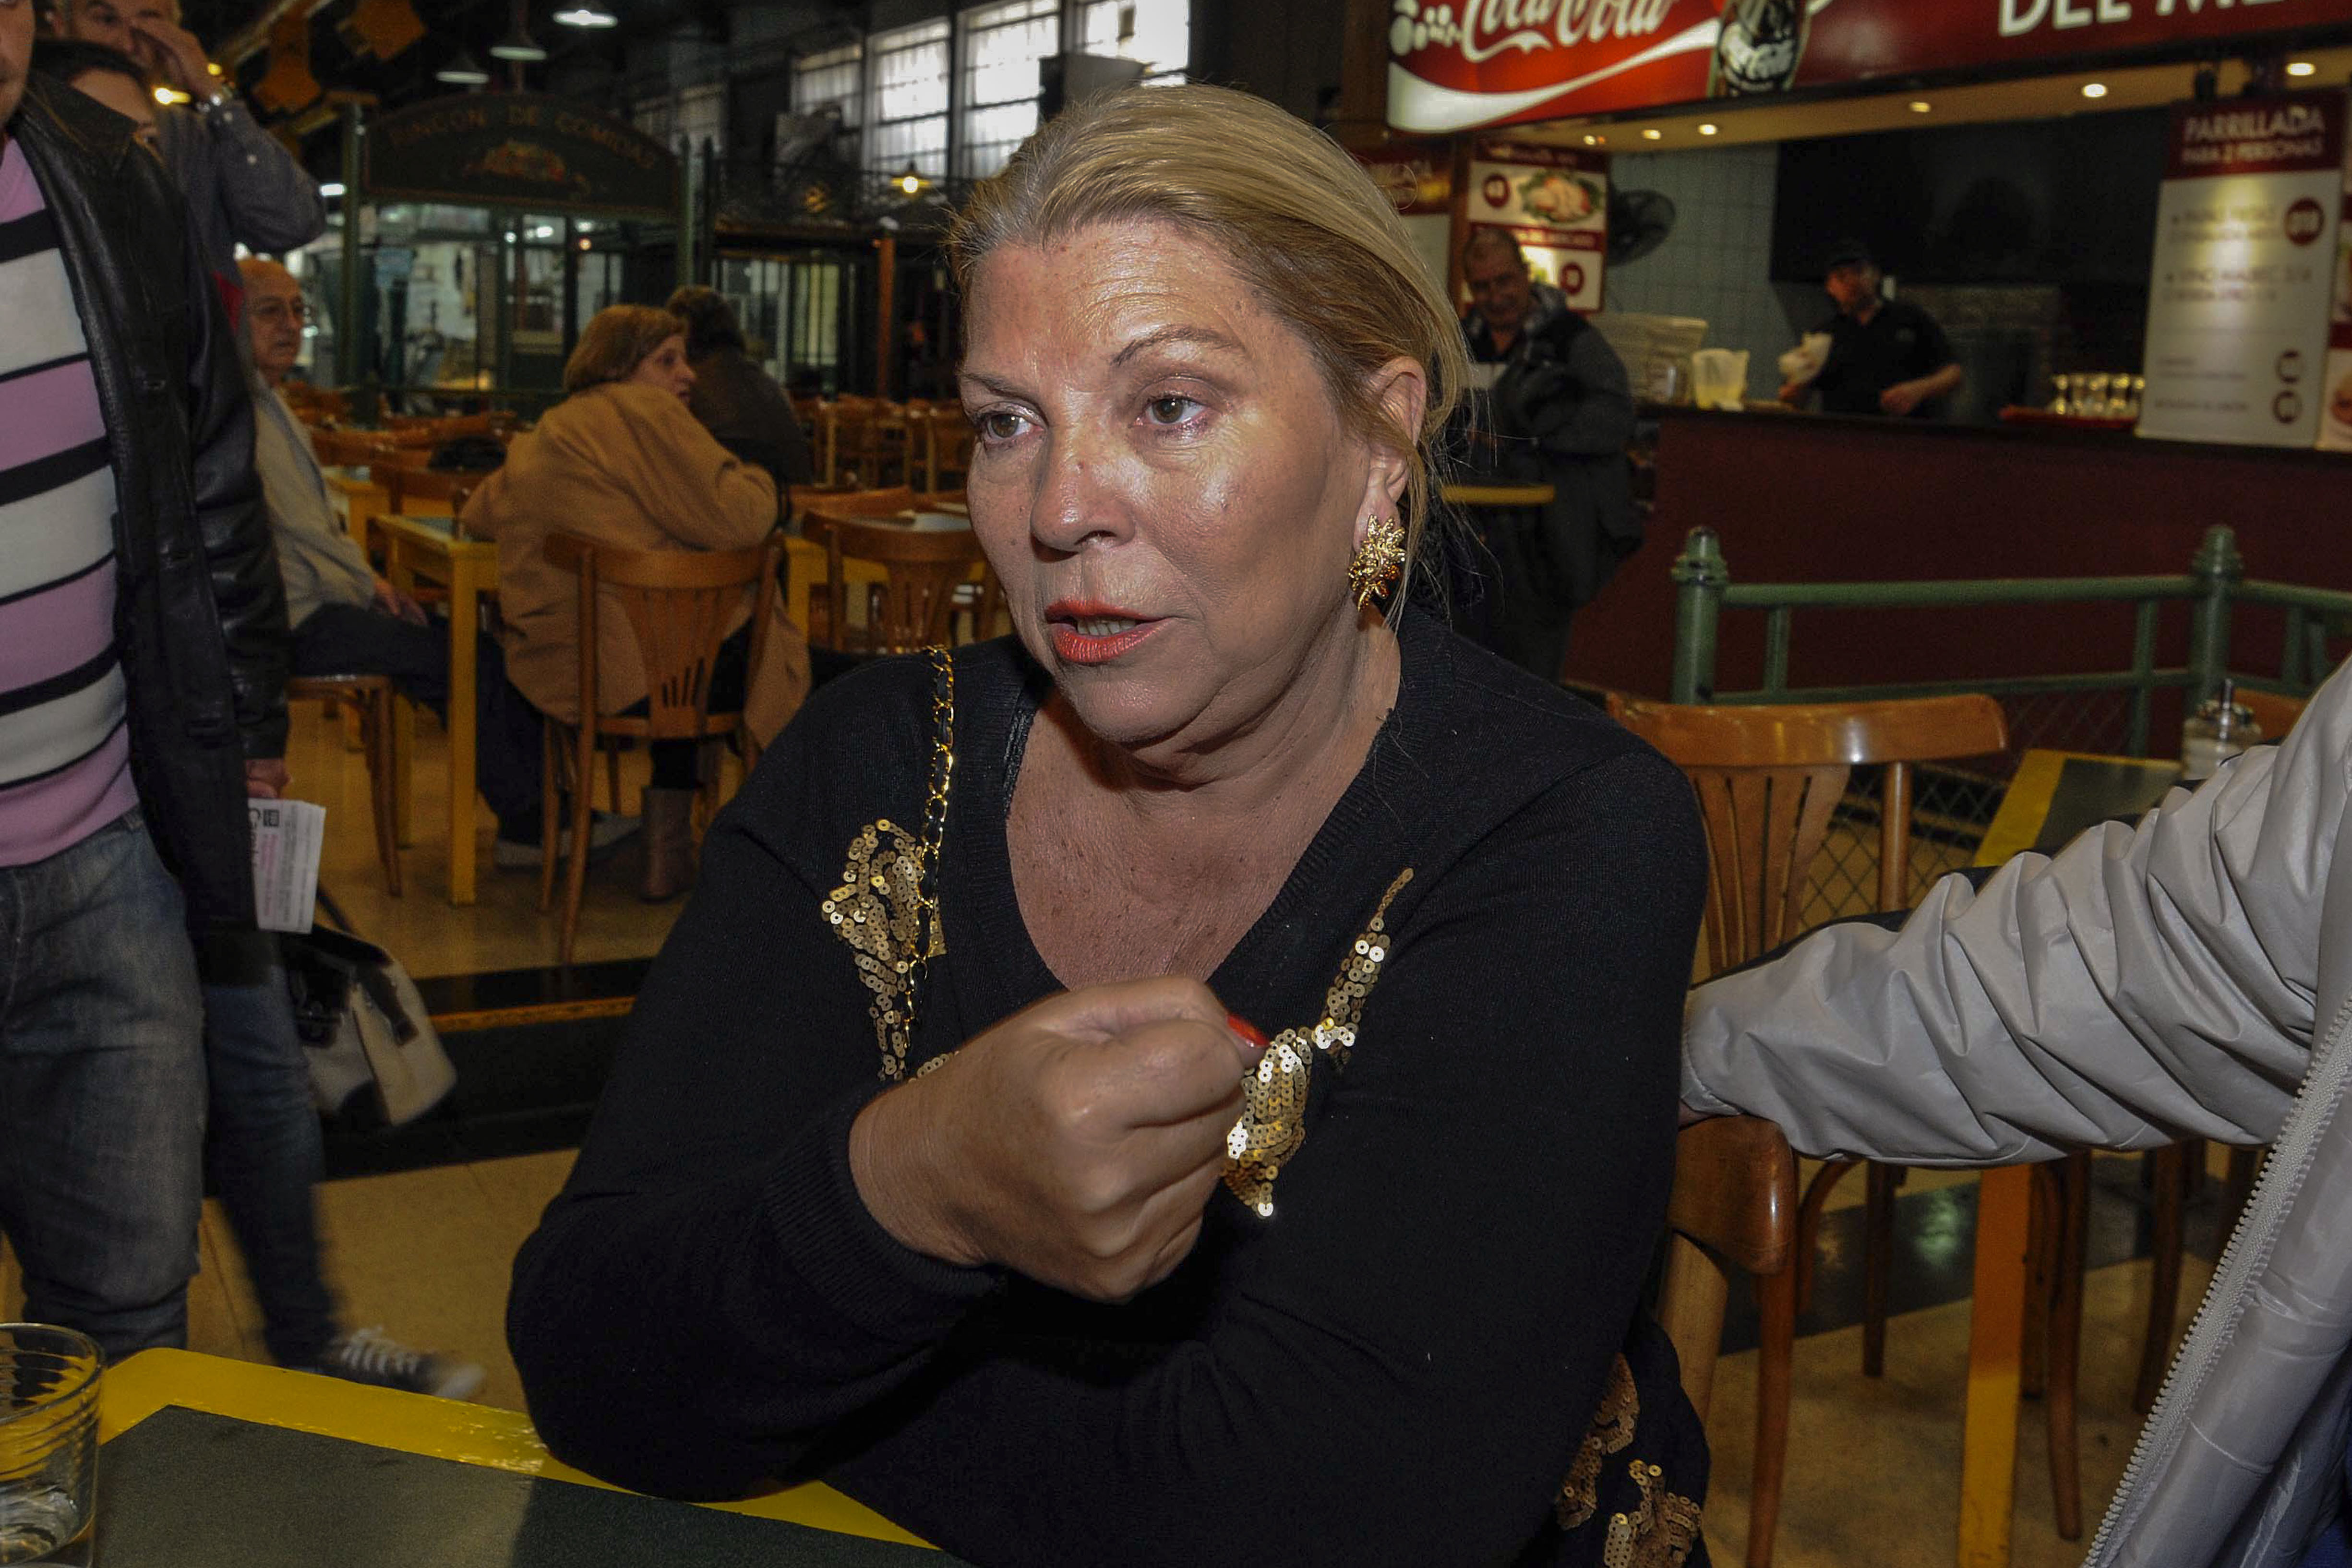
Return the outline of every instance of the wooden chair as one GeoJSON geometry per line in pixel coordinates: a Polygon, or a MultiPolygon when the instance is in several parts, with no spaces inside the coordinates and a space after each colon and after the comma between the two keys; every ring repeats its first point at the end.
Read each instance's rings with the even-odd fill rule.
{"type": "MultiPolygon", "coordinates": [[[[1684,1390],[1703,1422],[1707,1416],[1728,1295],[1727,1267],[1745,1272],[1757,1282],[1762,1339],[1793,1344],[1796,1305],[1794,1259],[1797,1249],[1797,1174],[1794,1157],[1778,1126],[1762,1120],[1735,1116],[1698,1123],[1679,1134],[1668,1214],[1671,1240],[1657,1315],[1677,1354],[1684,1390]]],[[[1769,1563],[1780,1490],[1791,1386],[1790,1359],[1761,1356],[1759,1364],[1755,1472],[1747,1560],[1751,1565],[1769,1563]]]]}
{"type": "Polygon", "coordinates": [[[391,513],[397,516],[411,503],[432,502],[447,504],[452,518],[460,514],[474,490],[488,476],[484,471],[435,469],[413,465],[380,464],[372,468],[372,476],[385,490],[391,513]]]}
{"type": "Polygon", "coordinates": [[[365,763],[369,776],[372,819],[377,849],[390,895],[400,896],[403,891],[398,843],[395,685],[389,676],[367,674],[289,676],[286,692],[289,701],[318,700],[338,713],[348,710],[357,716],[365,763]]]}
{"type": "Polygon", "coordinates": [[[826,553],[826,578],[822,587],[823,623],[808,629],[812,639],[842,652],[870,653],[910,652],[949,642],[959,595],[983,558],[971,529],[921,530],[845,513],[834,516],[828,507],[822,513],[813,511],[803,527],[811,535],[822,531],[826,553]],[[882,568],[884,580],[866,583],[865,624],[857,627],[848,619],[849,584],[846,562],[855,559],[882,568]]]}
{"type": "MultiPolygon", "coordinates": [[[[1843,704],[1703,707],[1627,701],[1612,703],[1615,716],[1683,768],[1697,795],[1708,843],[1710,873],[1705,926],[1711,969],[1718,973],[1770,951],[1801,932],[1812,868],[1856,765],[1880,765],[1878,910],[1900,910],[1911,905],[1909,863],[1914,763],[2002,752],[2008,742],[2001,709],[1990,697],[1969,695],[1843,704]]],[[[1751,1568],[1769,1564],[1785,1458],[1786,1394],[1769,1409],[1760,1392],[1785,1382],[1792,1355],[1795,1305],[1807,1291],[1821,1214],[1833,1186],[1855,1162],[1825,1162],[1799,1204],[1795,1260],[1785,1285],[1776,1278],[1758,1281],[1766,1321],[1759,1353],[1759,1422],[1748,1561],[1751,1568]]],[[[1897,1167],[1868,1166],[1865,1213],[1864,1372],[1875,1376],[1883,1367],[1886,1291],[1897,1167]]]]}
{"type": "Polygon", "coordinates": [[[945,403],[932,406],[919,424],[919,471],[925,490],[935,493],[942,491],[950,481],[960,485],[968,473],[978,436],[959,403],[945,403]]]}
{"type": "MultiPolygon", "coordinates": [[[[572,962],[590,847],[595,755],[601,744],[623,740],[708,740],[738,735],[748,777],[759,752],[739,713],[709,713],[711,674],[746,587],[756,585],[746,671],[760,669],[777,590],[782,541],[730,551],[618,549],[559,531],[543,546],[550,563],[577,575],[580,716],[574,726],[550,719],[542,786],[542,858],[540,911],[551,911],[562,804],[556,770],[568,755],[573,813],[560,947],[561,963],[572,962]],[[635,636],[647,684],[646,713],[639,716],[599,713],[599,624],[606,589],[614,592],[635,636]]],[[[617,748],[609,771],[617,807],[617,748]]]]}

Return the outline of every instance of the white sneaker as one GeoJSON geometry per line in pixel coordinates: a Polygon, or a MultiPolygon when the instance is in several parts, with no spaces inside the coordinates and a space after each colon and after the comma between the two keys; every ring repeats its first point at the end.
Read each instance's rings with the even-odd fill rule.
{"type": "MultiPolygon", "coordinates": [[[[618,843],[637,833],[641,823],[637,817],[594,812],[590,841],[591,862],[600,858],[618,843]]],[[[502,869],[538,869],[542,862],[541,840],[512,841],[502,836],[494,840],[492,864],[502,869]]],[[[558,834],[559,856],[569,853],[571,831],[568,828],[558,834]]]]}
{"type": "Polygon", "coordinates": [[[485,1370],[478,1364],[407,1347],[389,1338],[379,1326],[343,1333],[328,1347],[311,1371],[350,1381],[452,1399],[465,1399],[480,1388],[485,1370]]]}

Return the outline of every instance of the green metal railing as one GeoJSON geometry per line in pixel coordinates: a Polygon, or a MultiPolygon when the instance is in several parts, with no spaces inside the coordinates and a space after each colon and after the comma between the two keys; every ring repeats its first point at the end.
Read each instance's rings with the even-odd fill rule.
{"type": "MultiPolygon", "coordinates": [[[[2178,689],[2192,704],[2214,694],[2226,674],[2241,687],[2305,695],[2333,668],[2330,642],[2352,634],[2352,593],[2246,578],[2231,529],[2210,528],[2187,573],[2178,575],[1828,583],[1735,583],[1712,529],[1693,529],[1672,571],[1677,590],[1672,701],[1742,705],[1844,701],[1973,692],[2000,697],[2010,715],[2013,756],[1920,769],[1916,789],[1915,892],[1941,872],[1967,862],[2006,785],[2015,749],[2034,746],[2147,756],[2152,750],[2151,713],[2157,693],[2178,689]],[[2128,664],[2010,676],[1801,687],[1789,683],[1800,612],[1896,611],[2132,605],[2128,664]],[[1718,690],[1716,662],[1726,612],[1755,612],[1763,615],[1762,679],[1754,689],[1718,690]],[[2284,649],[2276,673],[2231,670],[2231,632],[2240,611],[2255,608],[2284,612],[2284,649]],[[2157,653],[2164,612],[2185,604],[2190,622],[2187,664],[2160,665],[2157,653]]],[[[1878,770],[1857,768],[1830,841],[1809,876],[1809,923],[1865,909],[1874,902],[1878,770]]]]}
{"type": "Polygon", "coordinates": [[[2099,691],[2128,693],[2127,752],[2147,754],[2150,701],[2158,689],[2183,688],[2196,701],[2212,695],[2226,674],[2242,686],[2303,695],[2328,669],[2327,641],[2352,622],[2352,593],[2277,582],[2247,580],[2231,528],[2214,527],[2184,575],[1818,583],[1735,583],[1711,528],[1694,528],[1672,570],[1678,594],[1671,695],[1676,703],[1757,704],[1839,701],[1978,691],[1998,696],[2099,691]],[[1998,677],[1798,688],[1788,684],[1796,612],[1801,610],[1908,610],[2126,603],[2136,608],[2129,667],[1998,677]],[[2280,607],[2287,613],[2285,658],[2276,674],[2231,672],[2228,665],[2233,614],[2240,605],[2280,607]],[[1759,611],[1765,617],[1762,680],[1755,689],[1726,692],[1715,686],[1720,621],[1727,611],[1759,611]],[[2156,662],[2159,616],[2168,603],[2187,604],[2191,617],[2189,664],[2161,667],[2156,662]]]}

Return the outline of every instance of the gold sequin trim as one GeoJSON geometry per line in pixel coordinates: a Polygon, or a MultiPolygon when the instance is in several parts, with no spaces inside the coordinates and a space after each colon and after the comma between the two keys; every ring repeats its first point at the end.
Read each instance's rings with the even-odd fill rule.
{"type": "Polygon", "coordinates": [[[1679,1568],[1691,1552],[1699,1533],[1701,1512],[1698,1503],[1664,1489],[1661,1467],[1634,1460],[1628,1465],[1642,1499],[1634,1510],[1612,1515],[1602,1556],[1606,1568],[1679,1568]]]}
{"type": "Polygon", "coordinates": [[[1246,1205],[1265,1218],[1273,1215],[1272,1186],[1280,1170],[1304,1143],[1306,1113],[1314,1059],[1318,1053],[1329,1056],[1335,1068],[1344,1069],[1355,1042],[1361,1009],[1391,949],[1384,919],[1393,899],[1413,878],[1409,867],[1390,884],[1366,929],[1356,938],[1345,964],[1328,991],[1323,1018],[1310,1028],[1285,1030],[1272,1040],[1255,1071],[1244,1080],[1245,1108],[1228,1136],[1225,1185],[1246,1205]]]}
{"type": "Polygon", "coordinates": [[[860,979],[873,995],[868,1007],[882,1058],[881,1077],[901,1081],[915,1031],[917,1001],[925,967],[946,951],[935,890],[954,758],[954,685],[952,663],[945,649],[932,648],[934,740],[923,830],[919,839],[885,818],[863,828],[849,846],[841,883],[822,902],[821,911],[839,936],[854,949],[860,979]]]}
{"type": "Polygon", "coordinates": [[[1622,1353],[1612,1358],[1601,1398],[1583,1442],[1556,1500],[1556,1514],[1563,1530],[1574,1530],[1587,1523],[1598,1510],[1598,1485],[1604,1459],[1626,1448],[1633,1441],[1638,1416],[1638,1396],[1629,1364],[1622,1353]]]}

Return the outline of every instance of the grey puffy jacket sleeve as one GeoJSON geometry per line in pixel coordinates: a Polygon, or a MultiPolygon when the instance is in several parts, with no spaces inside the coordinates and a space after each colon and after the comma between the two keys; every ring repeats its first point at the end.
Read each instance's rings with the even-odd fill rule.
{"type": "Polygon", "coordinates": [[[2021,854],[1979,885],[1965,873],[1945,877],[1896,930],[1864,920],[1824,927],[1769,961],[1698,987],[1686,1008],[1684,1101],[1696,1110],[1767,1117],[1805,1154],[1857,1155],[1909,1165],[1989,1165],[2049,1159],[2073,1147],[2144,1148],[2190,1135],[2254,1145],[2275,1135],[2309,1061],[2317,994],[2340,994],[2350,954],[2324,954],[2321,934],[2352,755],[2352,674],[2340,673],[2321,690],[2285,742],[2249,751],[2197,790],[2178,789],[2136,824],[2109,823],[2087,831],[2055,855],[2021,854]]]}

